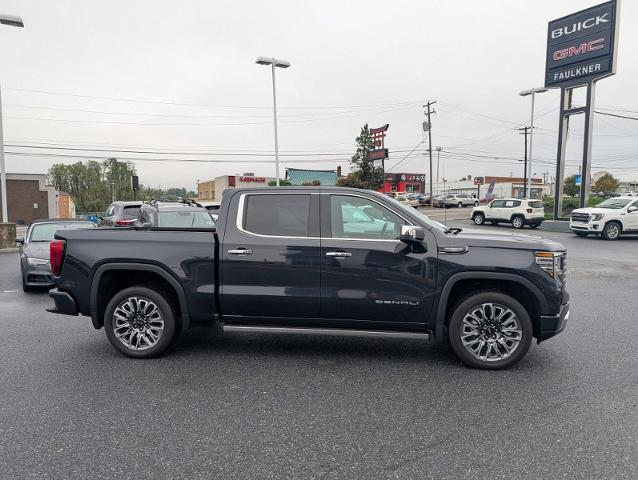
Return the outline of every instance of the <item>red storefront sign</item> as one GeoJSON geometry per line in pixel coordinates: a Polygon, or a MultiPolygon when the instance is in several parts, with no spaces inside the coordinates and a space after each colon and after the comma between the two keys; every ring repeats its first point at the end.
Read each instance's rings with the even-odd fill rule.
{"type": "Polygon", "coordinates": [[[239,178],[241,182],[246,182],[265,183],[266,181],[266,177],[259,177],[247,176],[243,176],[239,178]]]}

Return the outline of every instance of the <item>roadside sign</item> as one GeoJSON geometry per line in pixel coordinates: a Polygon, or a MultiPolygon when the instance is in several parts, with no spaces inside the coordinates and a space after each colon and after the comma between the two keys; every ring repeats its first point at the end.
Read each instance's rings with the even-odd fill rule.
{"type": "Polygon", "coordinates": [[[582,175],[576,175],[575,180],[575,186],[582,186],[582,175]]]}
{"type": "Polygon", "coordinates": [[[484,185],[484,177],[474,177],[474,185],[484,185]]]}
{"type": "Polygon", "coordinates": [[[616,56],[618,35],[618,8],[617,1],[613,0],[549,22],[548,26],[545,86],[551,88],[584,85],[589,82],[615,74],[616,70],[616,56]]]}

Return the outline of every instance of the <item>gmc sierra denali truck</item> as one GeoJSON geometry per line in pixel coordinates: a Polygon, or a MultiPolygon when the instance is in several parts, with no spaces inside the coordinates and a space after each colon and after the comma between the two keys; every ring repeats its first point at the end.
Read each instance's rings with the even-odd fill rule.
{"type": "Polygon", "coordinates": [[[191,323],[210,322],[219,325],[223,331],[292,333],[424,338],[432,336],[450,344],[456,354],[467,366],[489,369],[506,368],[524,357],[534,337],[540,342],[563,331],[569,315],[569,296],[565,289],[565,248],[559,243],[528,236],[448,228],[384,195],[369,191],[338,188],[286,187],[277,189],[234,189],[225,191],[215,230],[139,227],[58,232],[51,246],[51,264],[56,286],[50,293],[55,302],[54,313],[90,316],[95,329],[104,328],[112,346],[130,357],[143,358],[160,355],[191,323]]]}

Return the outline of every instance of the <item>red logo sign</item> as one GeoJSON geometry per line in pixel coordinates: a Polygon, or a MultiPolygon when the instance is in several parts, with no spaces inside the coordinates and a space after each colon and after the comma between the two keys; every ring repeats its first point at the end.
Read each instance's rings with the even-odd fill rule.
{"type": "Polygon", "coordinates": [[[265,183],[267,178],[263,177],[262,177],[242,176],[241,178],[240,176],[240,181],[245,182],[265,183]]]}
{"type": "Polygon", "coordinates": [[[474,180],[474,185],[483,185],[484,183],[484,177],[475,177],[474,180]]]}

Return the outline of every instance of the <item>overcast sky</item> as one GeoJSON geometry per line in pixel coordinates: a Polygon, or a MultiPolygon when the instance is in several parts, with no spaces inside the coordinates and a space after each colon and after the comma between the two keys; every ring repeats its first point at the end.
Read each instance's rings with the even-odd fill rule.
{"type": "MultiPolygon", "coordinates": [[[[442,146],[441,162],[449,180],[465,175],[522,174],[523,139],[515,129],[529,122],[531,99],[517,96],[520,90],[543,85],[547,21],[602,2],[585,0],[483,1],[246,1],[63,1],[3,0],[0,10],[24,17],[25,29],[0,27],[0,74],[1,78],[6,152],[38,152],[61,157],[7,155],[8,172],[44,173],[52,163],[79,161],[63,155],[196,159],[199,163],[135,161],[142,184],[194,188],[197,180],[245,172],[274,177],[271,83],[269,68],[254,64],[257,55],[282,57],[292,63],[292,68],[277,71],[280,149],[283,167],[333,169],[339,164],[346,168],[361,124],[390,124],[386,146],[393,152],[386,165],[390,171],[424,173],[429,169],[422,142],[423,102],[436,99],[432,144],[442,146]],[[157,152],[145,154],[88,150],[92,148],[157,152]],[[79,150],[32,149],[22,145],[74,148],[79,150]],[[247,157],[228,153],[255,153],[247,157]]],[[[617,113],[638,116],[638,104],[638,65],[634,51],[638,43],[638,1],[626,1],[622,4],[617,76],[598,82],[595,104],[617,113]]],[[[596,117],[593,148],[594,172],[603,168],[625,179],[638,179],[638,121],[596,117]]],[[[556,153],[559,91],[553,90],[537,97],[538,128],[534,141],[535,173],[553,172],[556,153]]],[[[573,121],[566,174],[576,172],[582,119],[573,121]]]]}

